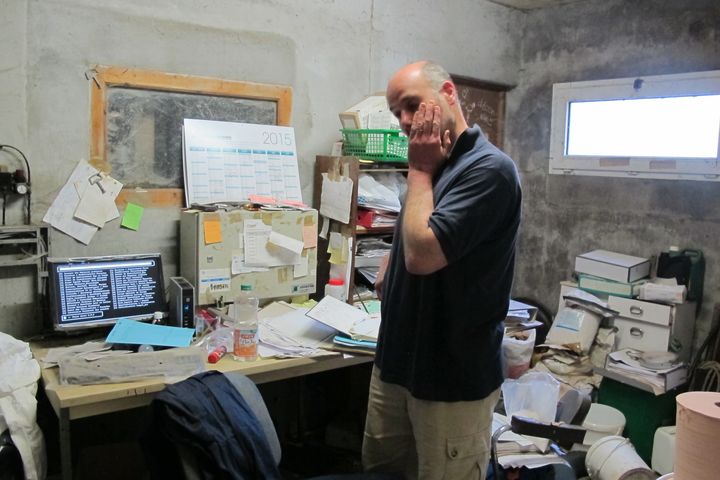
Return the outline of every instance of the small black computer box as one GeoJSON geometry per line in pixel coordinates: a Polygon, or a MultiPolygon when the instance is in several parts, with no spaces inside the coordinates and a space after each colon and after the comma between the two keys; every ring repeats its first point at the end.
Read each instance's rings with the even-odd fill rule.
{"type": "Polygon", "coordinates": [[[170,277],[169,294],[169,307],[170,313],[169,324],[180,327],[189,328],[194,328],[194,287],[183,277],[170,277]]]}

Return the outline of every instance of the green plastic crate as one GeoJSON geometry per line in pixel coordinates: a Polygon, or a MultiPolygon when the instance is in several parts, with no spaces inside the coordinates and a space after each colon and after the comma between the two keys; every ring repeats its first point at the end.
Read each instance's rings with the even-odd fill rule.
{"type": "Polygon", "coordinates": [[[366,129],[341,129],[343,136],[343,155],[354,156],[362,159],[371,160],[379,162],[394,162],[407,163],[408,137],[400,135],[400,130],[366,129]]]}

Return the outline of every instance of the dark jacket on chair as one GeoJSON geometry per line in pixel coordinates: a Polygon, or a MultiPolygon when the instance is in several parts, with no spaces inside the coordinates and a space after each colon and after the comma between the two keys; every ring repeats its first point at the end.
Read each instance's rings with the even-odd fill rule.
{"type": "Polygon", "coordinates": [[[198,374],[183,381],[169,386],[157,395],[151,406],[153,421],[150,429],[143,439],[151,473],[153,478],[180,478],[184,476],[178,460],[178,451],[194,455],[199,478],[252,480],[257,479],[269,480],[281,478],[264,433],[254,414],[238,391],[221,372],[212,371],[198,374]]]}

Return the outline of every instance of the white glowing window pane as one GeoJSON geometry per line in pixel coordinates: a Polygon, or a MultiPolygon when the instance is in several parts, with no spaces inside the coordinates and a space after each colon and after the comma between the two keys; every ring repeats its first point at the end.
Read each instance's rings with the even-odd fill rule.
{"type": "Polygon", "coordinates": [[[717,158],[720,132],[720,95],[696,96],[623,100],[571,102],[569,106],[569,115],[566,155],[590,155],[595,156],[697,158],[717,158]]]}

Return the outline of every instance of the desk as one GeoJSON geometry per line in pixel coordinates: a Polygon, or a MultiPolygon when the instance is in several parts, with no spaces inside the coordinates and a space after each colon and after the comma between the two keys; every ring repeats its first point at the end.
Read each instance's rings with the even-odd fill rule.
{"type": "MultiPolygon", "coordinates": [[[[70,421],[83,418],[135,408],[149,405],[155,394],[166,387],[162,379],[86,386],[76,385],[60,385],[58,368],[42,369],[42,382],[51,405],[58,418],[61,467],[62,479],[72,480],[72,463],[70,429],[70,421]]],[[[351,356],[333,355],[313,358],[259,359],[254,362],[237,362],[226,356],[215,365],[207,364],[208,369],[213,369],[223,372],[241,372],[258,384],[293,378],[320,372],[366,363],[372,362],[374,357],[366,355],[351,356]]],[[[36,358],[44,357],[48,345],[32,344],[31,348],[36,358]]]]}

